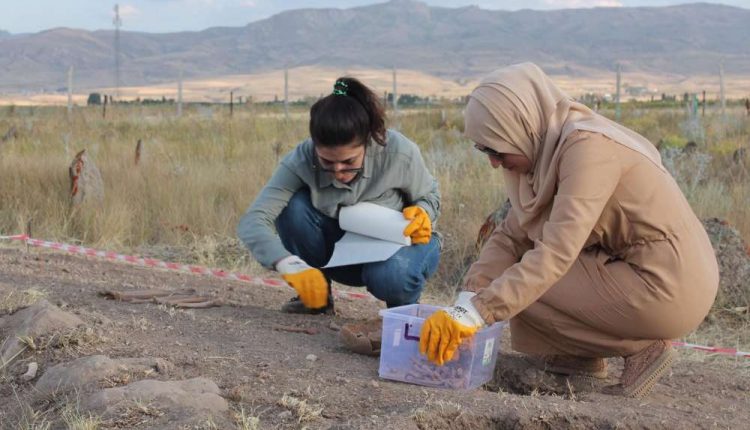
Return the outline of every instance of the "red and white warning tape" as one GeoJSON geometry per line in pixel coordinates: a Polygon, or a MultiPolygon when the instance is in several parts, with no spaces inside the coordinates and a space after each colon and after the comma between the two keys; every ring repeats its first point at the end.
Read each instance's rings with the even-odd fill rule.
{"type": "MultiPolygon", "coordinates": [[[[131,256],[79,246],[30,238],[26,235],[0,236],[0,240],[10,240],[21,241],[31,246],[53,249],[75,254],[101,258],[113,261],[124,262],[140,266],[197,274],[276,287],[289,286],[280,279],[258,277],[244,274],[228,272],[220,269],[212,269],[199,266],[168,262],[155,259],[131,256]]],[[[750,352],[739,351],[735,348],[713,347],[705,346],[679,341],[672,341],[673,346],[711,353],[750,358],[750,352]]],[[[336,298],[363,299],[377,301],[371,294],[346,291],[334,290],[333,293],[336,298]]]]}
{"type": "Polygon", "coordinates": [[[734,348],[712,347],[705,346],[684,342],[676,341],[671,342],[674,346],[696,350],[697,350],[709,353],[714,353],[718,354],[727,355],[750,358],[750,352],[746,352],[740,351],[734,348]]]}
{"type": "MultiPolygon", "coordinates": [[[[0,236],[0,240],[11,240],[24,242],[31,246],[63,251],[69,253],[101,258],[113,261],[128,263],[144,267],[164,269],[174,271],[197,274],[208,276],[276,287],[289,287],[283,280],[253,276],[239,273],[227,272],[223,270],[163,261],[156,259],[132,256],[73,245],[30,238],[28,235],[0,236]]],[[[370,294],[347,291],[333,290],[334,297],[338,298],[361,299],[376,301],[377,299],[370,294]]]]}

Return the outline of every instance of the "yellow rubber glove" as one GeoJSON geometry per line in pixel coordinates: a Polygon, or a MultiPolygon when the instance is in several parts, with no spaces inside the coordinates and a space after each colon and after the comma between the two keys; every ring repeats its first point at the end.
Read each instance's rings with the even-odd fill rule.
{"type": "Polygon", "coordinates": [[[440,366],[453,359],[456,351],[463,341],[473,336],[479,329],[485,325],[484,321],[470,300],[475,294],[471,292],[461,292],[455,306],[436,312],[428,317],[422,327],[420,337],[420,352],[427,356],[428,360],[440,366]]]}
{"type": "Polygon", "coordinates": [[[327,306],[328,302],[328,283],[323,274],[320,270],[310,266],[298,257],[293,255],[280,260],[276,265],[277,270],[285,281],[296,290],[301,300],[305,307],[313,309],[317,309],[327,306]]]}
{"type": "Polygon", "coordinates": [[[403,215],[405,219],[412,220],[406,227],[403,232],[404,235],[411,237],[412,244],[425,244],[429,243],[432,234],[431,221],[427,213],[424,208],[414,205],[416,206],[410,206],[403,209],[403,215]]]}

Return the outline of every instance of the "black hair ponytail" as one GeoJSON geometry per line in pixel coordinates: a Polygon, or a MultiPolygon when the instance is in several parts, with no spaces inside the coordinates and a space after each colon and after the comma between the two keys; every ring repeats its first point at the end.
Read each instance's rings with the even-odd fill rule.
{"type": "Polygon", "coordinates": [[[339,146],[348,144],[354,141],[358,141],[364,144],[371,138],[381,145],[385,146],[385,113],[380,100],[374,92],[355,78],[347,77],[342,77],[336,80],[332,94],[320,99],[312,106],[310,114],[310,134],[315,145],[330,146],[339,146]]]}

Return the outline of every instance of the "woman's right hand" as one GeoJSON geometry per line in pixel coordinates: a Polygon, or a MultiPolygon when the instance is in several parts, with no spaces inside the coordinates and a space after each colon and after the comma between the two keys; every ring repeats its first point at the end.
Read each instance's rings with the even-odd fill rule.
{"type": "Polygon", "coordinates": [[[296,290],[301,300],[305,307],[312,309],[322,308],[328,305],[328,283],[324,275],[319,269],[311,267],[296,255],[292,255],[281,260],[276,264],[276,269],[282,276],[285,281],[296,290]]]}
{"type": "Polygon", "coordinates": [[[486,324],[470,300],[476,294],[472,292],[461,292],[454,306],[433,313],[423,324],[420,335],[420,352],[436,365],[441,366],[454,358],[455,352],[463,341],[473,336],[478,330],[486,325],[486,324]]]}

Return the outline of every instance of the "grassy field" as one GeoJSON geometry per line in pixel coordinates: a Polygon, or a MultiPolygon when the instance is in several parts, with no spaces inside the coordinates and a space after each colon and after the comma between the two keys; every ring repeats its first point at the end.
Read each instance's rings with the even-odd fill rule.
{"type": "MultiPolygon", "coordinates": [[[[174,106],[115,105],[103,119],[100,108],[77,108],[69,118],[62,107],[0,107],[0,136],[14,126],[18,135],[0,144],[0,235],[22,232],[30,220],[34,237],[81,243],[117,251],[146,253],[250,272],[260,270],[237,244],[234,231],[239,218],[269,177],[280,157],[307,136],[307,108],[298,107],[287,121],[276,106],[242,105],[230,116],[226,105],[189,105],[181,118],[174,117],[174,106]],[[68,167],[75,153],[84,148],[102,173],[106,192],[103,203],[74,208],[70,206],[68,167]],[[139,138],[144,143],[141,164],[134,164],[134,149],[139,138]]],[[[698,216],[723,218],[736,227],[746,239],[750,239],[750,191],[745,164],[733,162],[735,150],[750,145],[750,119],[740,107],[732,107],[724,117],[712,106],[704,116],[690,119],[683,108],[651,108],[647,105],[625,104],[621,121],[661,146],[668,162],[698,216]],[[681,148],[691,140],[697,143],[698,156],[684,157],[681,148]]],[[[421,146],[425,159],[440,182],[444,207],[438,227],[448,237],[438,276],[430,284],[434,292],[451,291],[466,260],[473,253],[476,234],[485,217],[504,200],[502,176],[461,136],[462,120],[460,106],[446,106],[404,111],[394,124],[421,146]]],[[[604,109],[603,114],[613,116],[613,111],[604,109]]]]}

